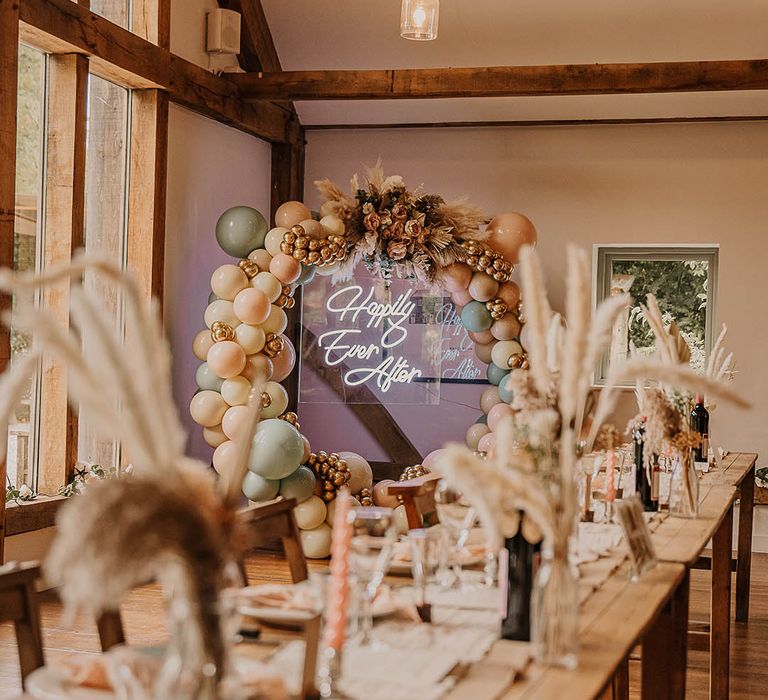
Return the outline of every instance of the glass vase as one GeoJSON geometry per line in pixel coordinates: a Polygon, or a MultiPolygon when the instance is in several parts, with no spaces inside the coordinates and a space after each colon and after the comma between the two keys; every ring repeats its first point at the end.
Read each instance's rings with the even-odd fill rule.
{"type": "Polygon", "coordinates": [[[681,452],[677,452],[675,456],[670,486],[669,507],[670,515],[685,518],[697,518],[699,513],[699,481],[695,466],[692,449],[681,452]]]}
{"type": "Polygon", "coordinates": [[[578,643],[578,593],[577,582],[569,565],[567,545],[554,549],[546,543],[542,550],[541,563],[535,579],[531,601],[531,637],[535,658],[544,665],[573,669],[577,666],[578,643]]]}
{"type": "Polygon", "coordinates": [[[508,564],[507,571],[507,580],[505,584],[507,595],[507,612],[505,617],[502,621],[502,638],[511,640],[530,641],[531,610],[530,609],[533,580],[533,565],[536,546],[528,542],[523,535],[521,526],[514,536],[505,540],[508,564]]]}

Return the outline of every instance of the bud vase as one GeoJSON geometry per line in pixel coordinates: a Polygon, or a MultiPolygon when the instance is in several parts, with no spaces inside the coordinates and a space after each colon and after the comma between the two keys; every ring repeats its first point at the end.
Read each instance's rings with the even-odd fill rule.
{"type": "Polygon", "coordinates": [[[699,513],[699,481],[695,466],[692,450],[688,449],[681,452],[676,452],[670,486],[669,509],[670,515],[683,518],[697,518],[699,513]]]}
{"type": "Polygon", "coordinates": [[[531,637],[535,658],[544,665],[574,669],[577,665],[578,641],[578,585],[569,564],[567,545],[553,548],[545,542],[542,552],[541,563],[536,576],[531,601],[531,637]]]}

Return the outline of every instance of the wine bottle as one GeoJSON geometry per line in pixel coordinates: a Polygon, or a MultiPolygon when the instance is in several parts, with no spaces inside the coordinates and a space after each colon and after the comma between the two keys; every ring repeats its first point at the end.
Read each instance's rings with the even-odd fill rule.
{"type": "MultiPolygon", "coordinates": [[[[653,483],[649,480],[644,461],[644,441],[645,427],[639,426],[632,432],[634,449],[634,456],[636,468],[635,475],[635,486],[636,492],[641,499],[645,511],[658,511],[658,494],[654,494],[653,483]]],[[[654,459],[654,464],[658,461],[654,459]]]]}
{"type": "Polygon", "coordinates": [[[690,429],[700,435],[701,439],[700,447],[694,449],[694,457],[696,462],[703,462],[708,460],[709,444],[709,413],[705,407],[702,395],[697,394],[695,405],[690,415],[690,429]]]}
{"type": "Polygon", "coordinates": [[[534,558],[538,545],[530,544],[522,535],[522,523],[517,533],[513,537],[505,539],[505,545],[508,555],[508,563],[506,575],[507,608],[506,615],[502,622],[501,638],[522,641],[530,641],[531,617],[531,595],[533,587],[534,569],[534,558]]]}

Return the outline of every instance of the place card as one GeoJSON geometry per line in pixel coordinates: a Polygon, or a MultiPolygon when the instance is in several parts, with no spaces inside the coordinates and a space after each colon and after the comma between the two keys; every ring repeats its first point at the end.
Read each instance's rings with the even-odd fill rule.
{"type": "Polygon", "coordinates": [[[657,559],[649,528],[645,518],[642,503],[637,496],[617,502],[617,516],[622,527],[629,549],[634,571],[634,576],[638,577],[656,565],[657,559]]]}

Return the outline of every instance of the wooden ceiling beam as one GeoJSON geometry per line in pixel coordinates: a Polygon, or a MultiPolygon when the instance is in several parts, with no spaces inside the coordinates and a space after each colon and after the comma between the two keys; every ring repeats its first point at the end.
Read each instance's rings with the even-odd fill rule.
{"type": "Polygon", "coordinates": [[[330,70],[251,73],[232,76],[245,98],[262,100],[361,100],[574,95],[662,93],[698,91],[768,90],[768,59],[715,61],[562,65],[376,70],[330,70]]]}
{"type": "Polygon", "coordinates": [[[292,142],[298,137],[300,125],[288,109],[266,102],[255,105],[243,103],[237,87],[228,76],[218,76],[115,24],[70,0],[19,0],[22,38],[41,49],[54,53],[80,53],[90,57],[91,70],[107,78],[133,88],[158,88],[167,92],[170,100],[271,142],[292,142]]]}
{"type": "Polygon", "coordinates": [[[220,8],[237,11],[241,16],[241,51],[238,58],[241,66],[245,71],[254,72],[264,71],[273,72],[282,71],[279,59],[263,8],[260,0],[217,0],[220,8]]]}

